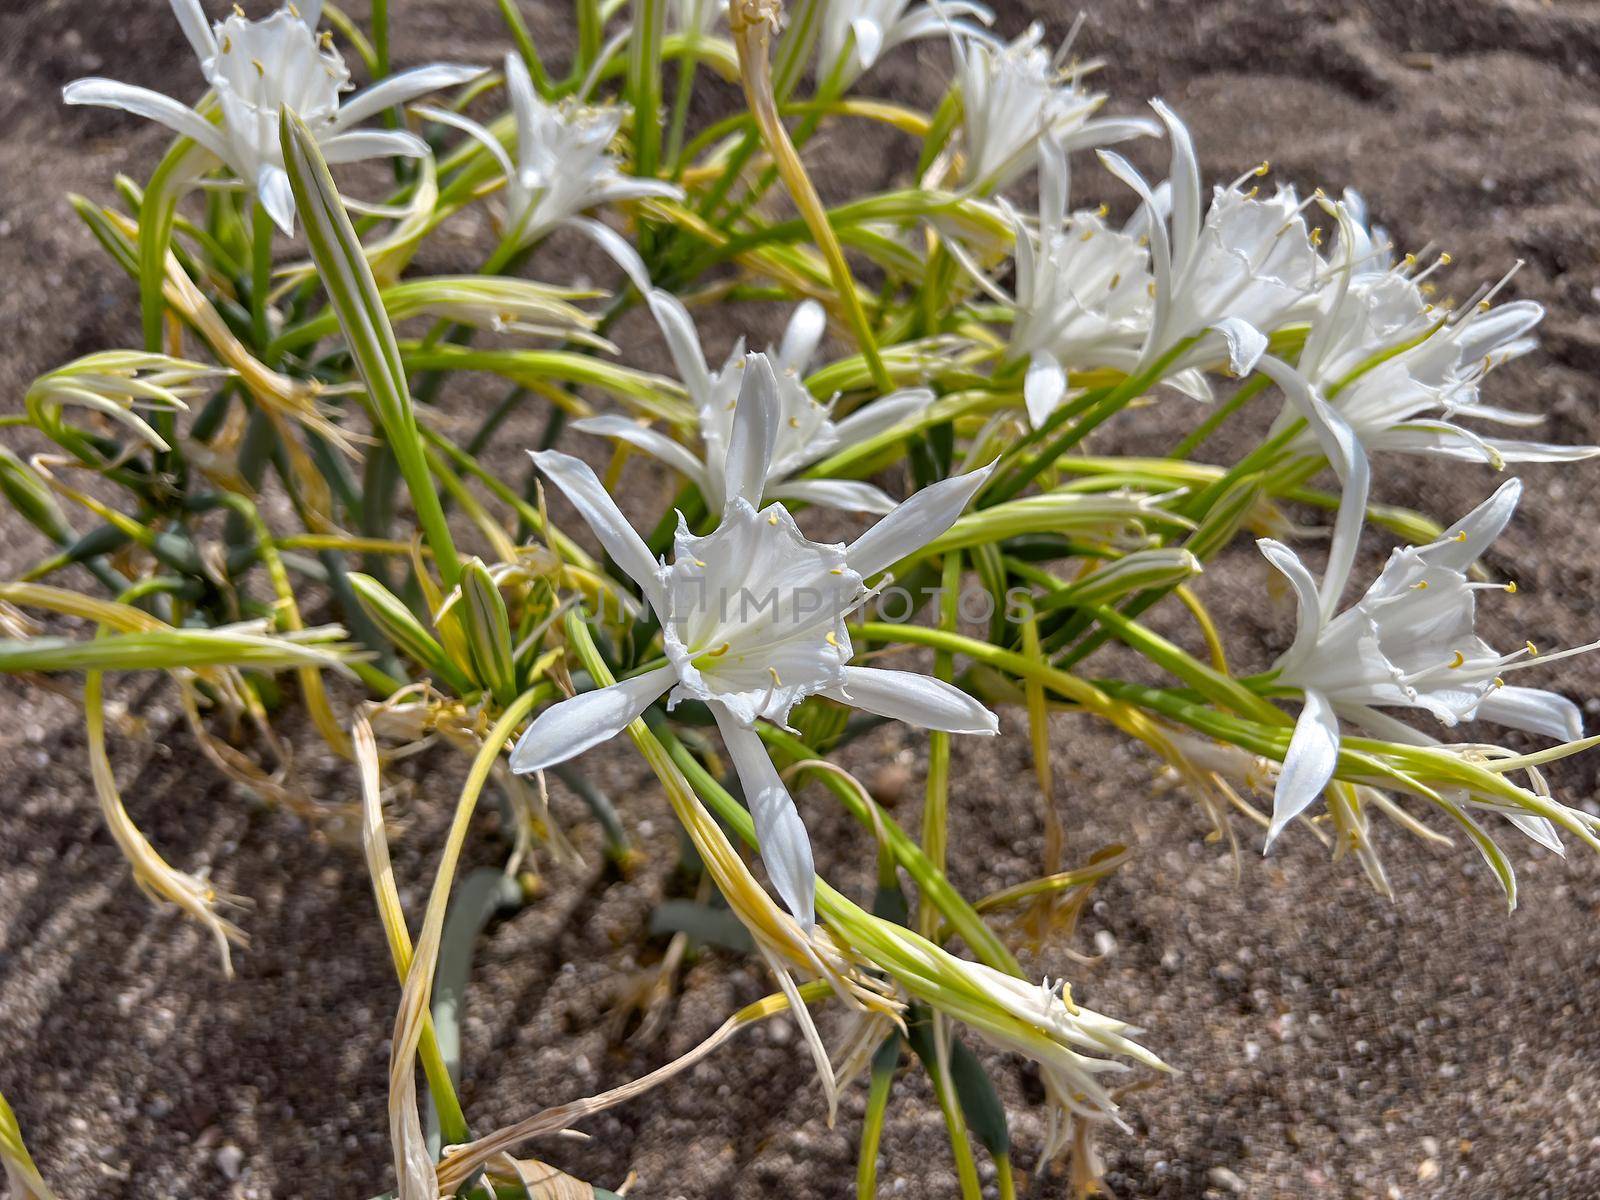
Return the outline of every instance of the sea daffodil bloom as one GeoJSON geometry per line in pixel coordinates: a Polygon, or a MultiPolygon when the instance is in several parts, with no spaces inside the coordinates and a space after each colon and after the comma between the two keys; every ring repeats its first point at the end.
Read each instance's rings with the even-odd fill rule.
{"type": "Polygon", "coordinates": [[[1225,361],[1236,374],[1248,374],[1267,347],[1269,335],[1289,322],[1309,316],[1319,291],[1323,264],[1313,244],[1294,188],[1280,186],[1272,197],[1258,198],[1257,189],[1241,190],[1246,176],[1226,187],[1215,187],[1209,207],[1203,212],[1199,169],[1189,132],[1172,111],[1159,100],[1151,104],[1167,128],[1171,144],[1170,197],[1161,202],[1132,165],[1114,152],[1101,151],[1100,158],[1110,171],[1136,191],[1143,203],[1142,220],[1132,227],[1149,237],[1153,276],[1154,313],[1140,365],[1151,366],[1190,337],[1201,340],[1168,367],[1166,382],[1201,399],[1210,399],[1210,386],[1194,367],[1225,361]]]}
{"type": "Polygon", "coordinates": [[[520,54],[507,53],[504,65],[505,81],[515,122],[515,160],[491,131],[466,117],[434,108],[418,107],[418,114],[459,129],[483,145],[504,172],[506,180],[506,235],[518,247],[529,245],[563,225],[586,233],[623,266],[642,289],[648,287],[637,251],[609,227],[581,214],[605,204],[651,197],[679,198],[682,189],[664,181],[627,175],[610,149],[625,114],[621,107],[589,108],[574,102],[553,105],[538,94],[520,54]]]}
{"type": "Polygon", "coordinates": [[[341,103],[341,93],[349,89],[349,71],[328,35],[317,36],[322,0],[309,0],[301,7],[290,4],[262,20],[250,21],[238,10],[221,22],[209,24],[198,0],[171,0],[172,8],[195,53],[220,110],[220,122],[153,90],[101,78],[79,79],[62,91],[65,103],[117,108],[155,121],[207,149],[251,189],[277,226],[286,233],[293,233],[294,203],[279,143],[279,112],[284,106],[295,112],[313,133],[327,162],[344,163],[380,157],[423,157],[429,152],[425,142],[406,131],[357,129],[363,121],[424,94],[469,81],[483,72],[481,67],[437,63],[394,75],[341,103]]]}
{"type": "Polygon", "coordinates": [[[773,886],[795,917],[808,927],[814,918],[814,871],[810,843],[796,807],[753,726],[760,719],[783,725],[795,703],[819,694],[881,716],[955,733],[994,734],[999,726],[992,713],[953,685],[913,673],[848,665],[853,653],[844,619],[870,594],[864,582],[947,531],[990,473],[988,468],[942,481],[918,492],[849,545],[808,542],[781,503],[758,509],[780,433],[777,377],[764,354],[746,358],[724,465],[725,505],[719,526],[707,536],[693,536],[681,520],[671,565],[658,563],[587,465],[554,450],[533,454],[538,467],[570,498],[618,567],[636,582],[659,620],[668,664],[557,704],[539,714],[513,749],[511,768],[520,774],[550,768],[613,737],[665,694],[670,708],[687,699],[705,702],[714,716],[742,784],[773,886]]]}
{"type": "Polygon", "coordinates": [[[1084,88],[1077,72],[1062,66],[1073,40],[1069,37],[1053,57],[1042,46],[1043,29],[1035,23],[1013,42],[998,47],[978,38],[955,39],[955,81],[961,93],[963,142],[967,158],[966,181],[982,191],[1001,190],[1035,164],[1040,138],[1050,134],[1068,151],[1112,144],[1159,131],[1157,126],[1143,118],[1094,118],[1107,96],[1084,88]]]}
{"type": "MultiPolygon", "coordinates": [[[[766,352],[775,373],[777,412],[776,442],[761,496],[884,515],[897,503],[878,487],[854,479],[795,479],[798,473],[829,455],[876,436],[925,410],[935,397],[927,389],[907,389],[873,401],[840,420],[832,420],[832,405],[816,401],[801,380],[825,331],[825,314],[819,304],[806,300],[794,311],[779,349],[766,352]]],[[[727,459],[747,360],[742,339],[716,373],[709,370],[692,318],[676,297],[656,289],[647,297],[682,380],[699,414],[700,457],[665,435],[622,416],[603,416],[576,421],[572,428],[625,441],[678,471],[699,488],[712,512],[723,508],[727,459]]]]}
{"type": "MultiPolygon", "coordinates": [[[[1467,572],[1503,531],[1520,497],[1521,483],[1513,478],[1432,544],[1395,550],[1377,579],[1354,605],[1339,613],[1337,606],[1349,574],[1349,554],[1335,555],[1320,586],[1290,548],[1268,538],[1257,543],[1262,552],[1288,580],[1296,595],[1299,613],[1295,640],[1274,666],[1277,684],[1302,689],[1305,701],[1276,785],[1267,843],[1317,798],[1332,777],[1339,749],[1339,722],[1345,719],[1381,737],[1417,741],[1416,733],[1379,709],[1410,708],[1428,712],[1448,727],[1467,720],[1485,720],[1510,728],[1570,741],[1582,735],[1580,710],[1568,699],[1549,691],[1505,685],[1503,678],[1513,670],[1594,649],[1592,645],[1540,656],[1530,644],[1506,655],[1494,650],[1475,629],[1475,596],[1482,589],[1506,590],[1503,585],[1470,581],[1467,572]]],[[[1343,502],[1365,504],[1365,489],[1360,487],[1343,502]]]]}
{"type": "Polygon", "coordinates": [[[1067,395],[1068,370],[1113,367],[1127,371],[1137,365],[1154,314],[1148,251],[1136,235],[1109,227],[1101,212],[1081,211],[1068,215],[1069,172],[1066,151],[1054,138],[1046,138],[1040,152],[1040,193],[1038,229],[1036,235],[1015,215],[1011,218],[1015,237],[1015,296],[1008,358],[1028,360],[1024,397],[1032,425],[1039,427],[1067,395]]]}
{"type": "Polygon", "coordinates": [[[818,59],[822,76],[836,71],[841,85],[847,88],[888,52],[901,44],[949,32],[961,35],[987,37],[981,26],[991,23],[994,15],[985,5],[967,0],[951,0],[914,3],[910,0],[826,0],[818,36],[818,59]]]}

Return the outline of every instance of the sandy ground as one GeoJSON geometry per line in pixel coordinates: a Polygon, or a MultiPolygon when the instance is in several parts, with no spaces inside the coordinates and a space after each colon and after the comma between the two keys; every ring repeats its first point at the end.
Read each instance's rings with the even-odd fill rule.
{"type": "MultiPolygon", "coordinates": [[[[1189,800],[1152,789],[1150,760],[1085,721],[1060,719],[1052,748],[1072,857],[1117,840],[1135,846],[1136,859],[1103,889],[1071,948],[1110,947],[1097,965],[1079,966],[1055,943],[1027,959],[1035,974],[1068,975],[1082,1001],[1137,1019],[1181,1074],[1129,1099],[1133,1135],[1108,1138],[1109,1183],[1119,1196],[1577,1198],[1600,1194],[1600,1031],[1595,1022],[1600,863],[1518,845],[1523,905],[1510,917],[1470,848],[1432,849],[1385,832],[1381,840],[1399,895],[1389,904],[1300,831],[1262,862],[1246,830],[1240,873],[1189,800]]],[[[253,943],[226,982],[201,934],[138,895],[95,813],[76,707],[59,696],[0,682],[12,719],[0,730],[0,1087],[13,1101],[44,1171],[66,1197],[362,1197],[390,1186],[383,1081],[396,990],[358,853],[240,795],[205,766],[174,719],[172,696],[137,679],[119,693],[143,723],[113,749],[129,809],[163,852],[245,898],[253,943]]],[[[1600,11],[1593,4],[1424,0],[1398,5],[1292,0],[1106,3],[1091,3],[1082,49],[1107,60],[1104,79],[1121,110],[1161,94],[1191,122],[1208,177],[1231,178],[1264,157],[1301,188],[1356,186],[1405,248],[1433,241],[1453,253],[1459,290],[1526,259],[1509,292],[1549,304],[1544,353],[1497,378],[1495,400],[1548,413],[1552,441],[1600,441],[1600,219],[1591,203],[1600,180],[1600,11]]],[[[636,1076],[688,1047],[768,985],[752,964],[712,951],[687,970],[669,1034],[653,1044],[618,1043],[612,1017],[622,986],[662,951],[641,932],[656,901],[681,892],[675,834],[660,794],[627,753],[606,750],[581,765],[617,797],[650,860],[625,883],[603,869],[593,831],[569,796],[555,799],[592,866],[551,872],[547,897],[492,929],[480,946],[466,1020],[466,1107],[478,1129],[636,1076]]],[[[163,4],[141,0],[137,21],[87,0],[56,0],[0,11],[0,395],[11,412],[31,376],[80,352],[133,343],[134,297],[62,202],[67,190],[107,197],[113,172],[148,173],[163,141],[150,126],[55,103],[61,83],[95,72],[188,94],[194,69],[163,4]]],[[[636,1170],[638,1196],[835,1198],[849,1193],[862,1093],[847,1097],[834,1130],[789,1023],[772,1023],[663,1090],[590,1123],[591,1142],[543,1147],[568,1170],[614,1187],[636,1170]]],[[[1592,468],[1525,472],[1529,497],[1493,565],[1522,583],[1520,598],[1491,606],[1498,641],[1560,645],[1595,636],[1592,468]]],[[[1008,712],[1001,742],[958,747],[951,827],[955,882],[971,896],[1034,874],[1042,835],[1019,719],[1008,712]]],[[[953,1196],[938,1112],[915,1074],[900,1083],[882,1148],[884,1195],[953,1196]]],[[[399,6],[396,60],[490,60],[504,50],[493,4],[420,0],[399,6]]],[[[1205,597],[1229,615],[1242,664],[1265,663],[1285,642],[1287,613],[1263,598],[1265,568],[1242,546],[1206,577],[1205,597]]],[[[401,789],[397,870],[416,911],[459,771],[440,758],[401,789]]],[[[1380,482],[1381,498],[1456,515],[1495,485],[1486,470],[1405,467],[1380,482]]],[[[823,793],[800,798],[828,875],[860,896],[870,884],[870,848],[823,793]]],[[[824,188],[890,182],[909,165],[903,150],[834,138],[825,145],[824,188]]],[[[848,764],[868,774],[887,756],[910,772],[900,817],[914,828],[923,767],[917,737],[885,730],[852,749],[848,764]]],[[[884,91],[925,101],[947,63],[933,44],[882,70],[884,91]]],[[[1106,447],[1165,447],[1171,433],[1148,417],[1111,432],[1106,447]]],[[[1563,687],[1599,712],[1600,664],[1580,661],[1562,673],[1563,687]]],[[[20,571],[41,548],[11,521],[0,549],[0,573],[20,571]]],[[[1594,804],[1597,758],[1555,773],[1567,798],[1594,804]]],[[[1041,1128],[1026,1105],[1014,1125],[1020,1165],[1031,1167],[1041,1128]]],[[[330,803],[351,796],[352,779],[333,765],[310,769],[330,803]]],[[[1012,1100],[1036,1096],[1037,1082],[1009,1061],[996,1071],[1012,1100]]],[[[505,852],[489,817],[471,852],[488,863],[505,852]]],[[[510,467],[539,424],[509,429],[499,461],[510,467]]],[[[1027,12],[1062,20],[1055,3],[1007,4],[1013,29],[1027,12]]],[[[1047,1170],[1029,1183],[1029,1196],[1063,1196],[1064,1182],[1047,1170]]],[[[467,248],[445,241],[428,265],[468,266],[467,248]]],[[[1080,184],[1088,198],[1125,199],[1086,168],[1080,184]]],[[[529,12],[540,39],[559,41],[558,24],[544,8],[529,12]]],[[[488,396],[466,390],[446,401],[470,416],[488,396]]],[[[641,325],[638,359],[664,362],[641,325]]]]}

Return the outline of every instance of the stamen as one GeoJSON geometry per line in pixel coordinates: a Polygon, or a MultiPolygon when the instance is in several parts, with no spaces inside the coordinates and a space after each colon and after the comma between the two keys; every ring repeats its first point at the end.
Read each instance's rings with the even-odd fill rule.
{"type": "Polygon", "coordinates": [[[702,568],[706,568],[708,565],[706,561],[698,558],[694,558],[693,561],[696,566],[702,568]]]}
{"type": "Polygon", "coordinates": [[[250,61],[257,71],[259,76],[264,77],[265,71],[264,66],[260,60],[253,57],[250,61]]]}
{"type": "Polygon", "coordinates": [[[1508,581],[1504,586],[1504,590],[1509,594],[1517,594],[1518,590],[1518,584],[1514,581],[1508,581]]]}
{"type": "Polygon", "coordinates": [[[1422,591],[1427,589],[1429,585],[1426,580],[1420,580],[1413,585],[1414,590],[1422,591]]]}
{"type": "Polygon", "coordinates": [[[1465,656],[1460,650],[1456,650],[1452,660],[1449,664],[1449,669],[1459,669],[1465,664],[1465,656]]]}
{"type": "Polygon", "coordinates": [[[830,630],[826,635],[825,640],[828,644],[836,649],[842,649],[835,632],[830,630]]]}
{"type": "Polygon", "coordinates": [[[776,527],[779,523],[779,518],[775,513],[768,516],[768,525],[776,527]]]}
{"type": "Polygon", "coordinates": [[[776,668],[769,666],[768,670],[775,686],[779,687],[783,686],[782,680],[776,668]]]}
{"type": "Polygon", "coordinates": [[[1525,648],[1530,657],[1538,657],[1539,651],[1535,644],[1528,640],[1525,644],[1525,648]]]}

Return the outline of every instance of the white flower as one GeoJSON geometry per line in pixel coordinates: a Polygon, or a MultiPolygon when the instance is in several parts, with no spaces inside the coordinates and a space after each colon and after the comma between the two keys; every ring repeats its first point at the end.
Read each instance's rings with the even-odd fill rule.
{"type": "MultiPolygon", "coordinates": [[[[1393,269],[1372,269],[1388,257],[1374,246],[1348,201],[1335,209],[1341,228],[1338,265],[1295,368],[1298,375],[1349,423],[1366,450],[1429,454],[1486,463],[1497,468],[1512,462],[1581,460],[1600,454],[1600,447],[1563,445],[1485,437],[1456,423],[1459,416],[1515,425],[1537,424],[1539,415],[1512,412],[1479,403],[1479,385],[1486,372],[1535,348],[1532,329],[1543,317],[1543,308],[1528,300],[1491,307],[1494,290],[1451,312],[1435,311],[1419,286],[1433,267],[1413,276],[1413,259],[1393,269]]],[[[1297,414],[1287,405],[1273,432],[1282,432],[1297,414]]],[[[1311,437],[1303,433],[1290,446],[1305,449],[1311,437]]]]}
{"type": "Polygon", "coordinates": [[[1080,211],[1067,216],[1069,177],[1066,152],[1053,137],[1047,137],[1040,151],[1040,194],[1038,232],[1032,232],[1014,214],[1016,292],[1008,358],[1029,360],[1024,393],[1030,420],[1038,428],[1065,398],[1068,371],[1107,367],[1129,370],[1136,366],[1154,313],[1148,252],[1137,236],[1110,228],[1100,212],[1080,211]]]}
{"type": "Polygon", "coordinates": [[[967,182],[984,190],[1002,189],[1034,164],[1040,137],[1051,134],[1068,150],[1107,145],[1158,131],[1153,124],[1142,118],[1091,119],[1107,97],[1084,88],[1076,71],[1061,66],[1072,42],[1069,36],[1053,59],[1041,45],[1043,29],[1034,23],[1016,41],[997,47],[972,37],[955,43],[955,78],[961,93],[967,182]]]}
{"type": "Polygon", "coordinates": [[[425,157],[426,143],[404,131],[356,129],[366,119],[430,91],[463,83],[482,73],[481,68],[439,63],[394,75],[341,104],[340,94],[349,88],[349,72],[327,35],[316,37],[322,0],[310,0],[300,9],[291,3],[263,20],[249,21],[239,11],[210,27],[198,0],[171,0],[172,8],[194,50],[222,113],[219,125],[161,93],[101,78],[79,79],[63,90],[64,102],[118,108],[156,121],[210,151],[252,189],[275,223],[287,234],[293,230],[294,203],[279,144],[279,112],[287,106],[307,124],[330,164],[380,157],[425,157]]]}
{"type": "Polygon", "coordinates": [[[953,685],[902,671],[848,666],[853,653],[844,618],[868,596],[865,581],[946,531],[988,476],[988,468],[942,481],[915,494],[850,545],[808,542],[781,503],[757,510],[779,437],[777,380],[765,355],[747,358],[724,463],[726,504],[719,527],[707,536],[693,537],[681,521],[671,566],[656,561],[587,465],[552,450],[533,455],[538,466],[573,502],[619,568],[635,580],[659,619],[668,665],[553,705],[532,722],[512,753],[512,770],[522,773],[550,768],[614,736],[669,690],[669,707],[686,699],[704,701],[712,711],[744,788],[772,884],[796,918],[809,927],[813,919],[813,868],[809,840],[793,802],[752,726],[762,719],[782,724],[800,699],[819,694],[882,716],[949,732],[995,734],[995,716],[953,685]]]}
{"type": "MultiPolygon", "coordinates": [[[[935,398],[928,389],[906,389],[874,401],[835,423],[830,408],[814,399],[801,380],[825,331],[825,315],[820,305],[807,300],[796,309],[779,349],[767,351],[776,375],[778,422],[775,447],[760,496],[873,513],[888,513],[897,503],[876,486],[857,480],[791,478],[803,469],[829,455],[876,436],[924,410],[935,398]]],[[[708,369],[694,324],[684,306],[671,294],[653,289],[647,298],[700,419],[701,458],[661,433],[622,416],[604,416],[575,421],[573,428],[626,441],[679,471],[699,488],[712,513],[722,510],[725,469],[746,362],[742,339],[717,373],[708,369]]]]}
{"type": "Polygon", "coordinates": [[[1322,265],[1301,213],[1304,206],[1291,187],[1279,187],[1271,198],[1258,198],[1256,188],[1241,191],[1242,180],[1214,189],[1209,209],[1202,215],[1200,176],[1190,135],[1176,115],[1159,100],[1151,104],[1166,125],[1171,143],[1170,196],[1163,203],[1128,162],[1110,151],[1099,154],[1106,166],[1139,194],[1143,202],[1142,231],[1149,237],[1154,277],[1154,316],[1140,366],[1149,367],[1188,338],[1211,332],[1218,338],[1205,338],[1169,366],[1168,382],[1202,399],[1210,396],[1209,384],[1192,368],[1225,359],[1236,374],[1246,374],[1266,348],[1269,334],[1308,314],[1318,292],[1322,265]]]}
{"type": "Polygon", "coordinates": [[[419,115],[458,128],[480,142],[502,168],[506,179],[506,232],[517,246],[528,246],[561,225],[584,231],[624,267],[644,291],[649,285],[636,251],[608,226],[580,214],[604,204],[648,197],[680,197],[682,190],[668,182],[625,175],[610,148],[625,115],[621,107],[587,108],[575,103],[551,104],[536,92],[524,61],[514,51],[505,57],[505,78],[516,126],[515,162],[491,131],[468,118],[438,109],[418,107],[419,115]]]}
{"type": "Polygon", "coordinates": [[[943,33],[987,36],[980,27],[963,18],[971,18],[986,25],[992,22],[992,12],[983,4],[962,0],[823,0],[818,56],[822,77],[837,69],[841,85],[847,88],[889,51],[902,44],[943,33]]]}
{"type": "MultiPolygon", "coordinates": [[[[1341,550],[1339,533],[1321,587],[1290,548],[1268,538],[1257,543],[1264,555],[1288,580],[1296,593],[1299,613],[1295,640],[1274,666],[1280,684],[1304,690],[1304,702],[1275,791],[1268,846],[1285,825],[1316,799],[1333,775],[1339,747],[1339,720],[1348,720],[1384,738],[1416,741],[1415,732],[1377,709],[1398,707],[1424,710],[1446,725],[1481,719],[1511,728],[1566,740],[1582,736],[1582,717],[1574,703],[1550,691],[1505,685],[1504,676],[1517,669],[1593,649],[1584,647],[1536,657],[1531,644],[1505,655],[1493,650],[1475,630],[1475,593],[1483,589],[1506,590],[1501,585],[1469,581],[1467,572],[1502,532],[1520,497],[1521,483],[1513,478],[1431,545],[1397,549],[1362,598],[1341,613],[1336,609],[1350,570],[1350,545],[1341,550]]],[[[1359,481],[1342,502],[1365,509],[1366,488],[1359,481]]]]}

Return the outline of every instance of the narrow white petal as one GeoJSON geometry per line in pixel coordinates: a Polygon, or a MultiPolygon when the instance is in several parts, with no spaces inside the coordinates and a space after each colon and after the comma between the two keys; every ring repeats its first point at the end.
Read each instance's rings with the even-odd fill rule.
{"type": "Polygon", "coordinates": [[[919,491],[859,537],[847,550],[847,560],[851,568],[864,578],[873,576],[940,536],[953,524],[989,477],[996,464],[992,464],[966,474],[939,481],[919,491]]]}
{"type": "Polygon", "coordinates": [[[1212,330],[1222,337],[1228,349],[1229,367],[1233,374],[1241,378],[1252,372],[1268,347],[1268,338],[1252,324],[1238,317],[1227,317],[1211,326],[1212,330]]]}
{"type": "Polygon", "coordinates": [[[713,701],[710,706],[745,793],[746,802],[754,821],[761,855],[774,888],[797,920],[808,929],[814,922],[815,867],[808,834],[792,799],[757,732],[739,723],[721,704],[713,701]]]}
{"type": "Polygon", "coordinates": [[[211,26],[198,0],[171,0],[171,7],[185,36],[191,45],[198,60],[202,62],[216,55],[217,49],[211,26]]]}
{"type": "Polygon", "coordinates": [[[882,50],[883,42],[882,30],[877,21],[864,17],[858,17],[850,22],[854,38],[856,55],[863,69],[870,69],[877,59],[882,50]]]}
{"type": "Polygon", "coordinates": [[[534,462],[562,491],[578,510],[617,565],[640,585],[647,599],[658,612],[664,607],[660,566],[588,465],[575,457],[556,451],[530,452],[534,462]]]}
{"type": "Polygon", "coordinates": [[[256,192],[257,198],[277,228],[287,236],[293,236],[294,230],[295,202],[289,178],[283,168],[265,164],[261,169],[256,182],[256,192]]]}
{"type": "Polygon", "coordinates": [[[176,133],[191,139],[220,158],[227,158],[226,147],[220,131],[195,112],[174,99],[148,89],[101,78],[84,78],[65,85],[62,95],[64,102],[71,105],[87,105],[114,108],[155,121],[176,133]]]}
{"type": "MultiPolygon", "coordinates": [[[[516,169],[500,140],[484,126],[475,121],[456,113],[433,106],[417,105],[411,110],[419,117],[455,128],[467,134],[482,145],[494,158],[509,180],[515,176],[516,169]]],[[[513,213],[513,221],[521,215],[513,213]]]]}
{"type": "Polygon", "coordinates": [[[921,415],[935,400],[933,392],[925,387],[898,391],[862,406],[835,424],[834,431],[837,441],[834,449],[846,449],[877,436],[914,417],[921,415]]]}
{"type": "Polygon", "coordinates": [[[401,130],[361,130],[334,135],[319,143],[326,162],[333,164],[357,162],[375,158],[395,157],[422,158],[429,154],[427,143],[415,135],[401,130]]]}
{"type": "Polygon", "coordinates": [[[651,283],[646,266],[637,251],[627,239],[597,219],[575,215],[565,220],[561,224],[577,229],[592,239],[624,272],[641,294],[649,291],[651,283]]]}
{"type": "Polygon", "coordinates": [[[1332,777],[1337,764],[1339,737],[1337,718],[1332,707],[1321,693],[1309,689],[1304,695],[1304,704],[1285,757],[1274,795],[1274,808],[1264,847],[1265,853],[1285,826],[1317,799],[1332,777]]]}
{"type": "Polygon", "coordinates": [[[778,365],[804,374],[826,331],[826,312],[818,302],[808,298],[797,307],[786,328],[778,355],[778,365]]]}
{"type": "Polygon", "coordinates": [[[1444,533],[1438,541],[1428,548],[1434,561],[1463,570],[1482,556],[1499,536],[1512,516],[1520,499],[1522,486],[1519,479],[1513,478],[1506,481],[1488,498],[1444,533]]]}
{"type": "Polygon", "coordinates": [[[1171,146],[1170,176],[1172,197],[1172,236],[1175,268],[1180,271],[1199,238],[1201,221],[1200,210],[1200,176],[1192,139],[1185,125],[1163,101],[1157,99],[1150,102],[1166,128],[1171,146]]]}
{"type": "Polygon", "coordinates": [[[856,480],[814,479],[792,479],[766,488],[767,499],[785,501],[797,501],[850,512],[862,512],[881,515],[891,512],[897,503],[893,498],[872,484],[856,480]]]}
{"type": "Polygon", "coordinates": [[[708,401],[711,393],[710,376],[695,326],[687,310],[677,298],[669,293],[656,289],[647,293],[647,301],[666,342],[680,378],[695,401],[702,404],[708,401]]]}
{"type": "Polygon", "coordinates": [[[542,711],[519,739],[510,757],[511,769],[520,775],[554,767],[619,734],[677,679],[672,667],[664,666],[633,678],[566,699],[542,711]]]}
{"type": "Polygon", "coordinates": [[[1583,721],[1580,709],[1570,700],[1556,693],[1541,689],[1510,686],[1503,686],[1490,691],[1477,706],[1474,718],[1564,741],[1577,740],[1583,736],[1583,721]]]}
{"type": "Polygon", "coordinates": [[[724,499],[742,498],[753,508],[759,508],[776,446],[780,417],[776,378],[766,355],[753,353],[745,357],[725,463],[724,499]]]}
{"type": "Polygon", "coordinates": [[[897,670],[845,666],[843,686],[823,692],[828,697],[871,713],[919,727],[953,733],[991,735],[998,733],[998,720],[994,713],[954,685],[928,676],[897,670]]]}
{"type": "Polygon", "coordinates": [[[1280,657],[1278,665],[1282,669],[1291,669],[1314,647],[1321,629],[1321,606],[1318,586],[1311,574],[1291,548],[1273,539],[1264,538],[1257,541],[1258,548],[1271,564],[1283,574],[1295,590],[1298,607],[1296,631],[1292,646],[1280,657]]]}
{"type": "Polygon", "coordinates": [[[389,108],[404,104],[424,94],[465,83],[483,74],[486,68],[457,64],[440,63],[416,68],[393,75],[359,93],[342,105],[330,125],[335,132],[344,131],[389,108]]]}
{"type": "Polygon", "coordinates": [[[1055,355],[1046,350],[1038,350],[1031,355],[1024,382],[1024,398],[1029,419],[1033,429],[1040,429],[1059,406],[1067,390],[1067,374],[1055,355]]]}
{"type": "Polygon", "coordinates": [[[706,483],[705,467],[689,450],[657,430],[642,426],[632,419],[616,415],[603,415],[576,421],[571,425],[574,430],[612,438],[629,443],[674,469],[704,491],[706,483]]]}

